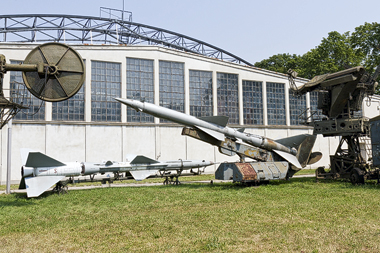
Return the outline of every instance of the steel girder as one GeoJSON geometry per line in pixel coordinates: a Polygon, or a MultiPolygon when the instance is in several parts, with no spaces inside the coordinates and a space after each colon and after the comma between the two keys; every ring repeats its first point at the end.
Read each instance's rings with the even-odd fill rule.
{"type": "Polygon", "coordinates": [[[123,20],[98,17],[81,16],[71,15],[42,14],[26,15],[0,15],[0,42],[34,42],[38,43],[47,42],[80,43],[85,44],[115,44],[138,45],[157,45],[206,56],[226,61],[252,66],[252,64],[222,49],[202,41],[178,33],[155,27],[123,20]]]}

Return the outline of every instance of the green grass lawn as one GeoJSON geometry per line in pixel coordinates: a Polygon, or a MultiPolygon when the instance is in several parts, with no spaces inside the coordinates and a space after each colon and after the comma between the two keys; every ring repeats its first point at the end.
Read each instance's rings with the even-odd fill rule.
{"type": "Polygon", "coordinates": [[[203,184],[199,183],[165,186],[108,188],[101,188],[86,190],[73,190],[63,195],[57,195],[47,192],[38,198],[27,199],[25,193],[16,193],[9,195],[0,195],[0,252],[164,252],[380,252],[380,186],[370,181],[358,187],[343,181],[321,181],[317,184],[314,178],[295,178],[288,181],[273,181],[268,185],[257,187],[243,187],[238,184],[226,183],[203,184]]]}

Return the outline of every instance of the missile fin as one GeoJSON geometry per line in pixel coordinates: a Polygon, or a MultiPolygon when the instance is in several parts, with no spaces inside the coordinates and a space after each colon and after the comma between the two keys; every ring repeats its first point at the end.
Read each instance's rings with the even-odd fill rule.
{"type": "Polygon", "coordinates": [[[25,181],[25,177],[22,177],[21,181],[20,182],[18,190],[19,189],[26,189],[25,181]]]}
{"type": "Polygon", "coordinates": [[[29,177],[25,178],[25,183],[28,197],[37,197],[47,190],[56,183],[66,177],[64,176],[43,176],[39,177],[29,177]]]}
{"type": "Polygon", "coordinates": [[[297,158],[297,157],[289,153],[277,150],[272,150],[275,152],[287,161],[293,165],[298,168],[302,168],[302,167],[297,158]]]}
{"type": "Polygon", "coordinates": [[[29,152],[27,160],[25,164],[26,167],[49,167],[60,166],[64,166],[65,164],[46,155],[39,152],[29,152]]]}
{"type": "Polygon", "coordinates": [[[277,142],[281,144],[289,147],[293,147],[298,148],[300,144],[301,145],[303,141],[313,135],[307,134],[299,134],[301,135],[297,135],[280,139],[274,140],[277,142]]]}
{"type": "Polygon", "coordinates": [[[130,163],[131,164],[152,164],[159,163],[159,161],[154,160],[145,156],[139,155],[135,157],[130,163]]]}
{"type": "Polygon", "coordinates": [[[196,126],[196,128],[197,128],[202,131],[216,139],[220,141],[224,141],[225,139],[225,135],[222,133],[217,132],[203,127],[196,126]]]}
{"type": "Polygon", "coordinates": [[[240,128],[236,130],[239,132],[244,133],[245,129],[246,128],[240,128]]]}
{"type": "Polygon", "coordinates": [[[159,171],[157,170],[132,170],[134,171],[129,171],[130,173],[136,181],[140,181],[145,179],[150,176],[154,175],[159,171]]]}
{"type": "Polygon", "coordinates": [[[229,119],[227,116],[209,116],[205,117],[200,117],[198,118],[204,121],[218,125],[224,127],[226,127],[227,124],[229,119]]]}

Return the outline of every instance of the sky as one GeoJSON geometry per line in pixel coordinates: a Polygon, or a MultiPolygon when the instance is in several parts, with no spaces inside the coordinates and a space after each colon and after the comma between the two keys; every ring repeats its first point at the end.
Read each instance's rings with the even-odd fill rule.
{"type": "Polygon", "coordinates": [[[367,22],[380,22],[380,0],[286,0],[267,0],[263,1],[249,0],[113,0],[76,0],[54,1],[28,0],[0,0],[3,4],[0,9],[0,15],[19,14],[65,14],[100,17],[100,7],[118,9],[132,12],[132,21],[164,29],[186,35],[223,49],[253,64],[276,54],[287,53],[301,55],[320,44],[321,40],[331,31],[346,32],[353,32],[355,28],[367,22]]]}

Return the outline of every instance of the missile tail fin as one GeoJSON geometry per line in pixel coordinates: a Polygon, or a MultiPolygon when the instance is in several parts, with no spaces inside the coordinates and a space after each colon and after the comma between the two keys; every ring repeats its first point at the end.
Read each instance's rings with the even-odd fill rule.
{"type": "Polygon", "coordinates": [[[19,189],[26,189],[25,181],[25,177],[22,177],[21,181],[20,182],[18,190],[19,189]]]}
{"type": "Polygon", "coordinates": [[[293,147],[297,148],[309,137],[313,135],[307,134],[299,134],[301,135],[297,135],[280,139],[274,140],[277,142],[281,144],[289,147],[293,147]]]}
{"type": "Polygon", "coordinates": [[[289,153],[277,150],[272,150],[279,155],[287,161],[293,165],[297,168],[302,168],[302,166],[298,160],[297,157],[289,153]]]}
{"type": "Polygon", "coordinates": [[[150,176],[154,175],[159,171],[157,170],[132,170],[134,171],[130,171],[130,173],[136,181],[141,181],[145,179],[150,176]]]}
{"type": "Polygon", "coordinates": [[[57,160],[39,152],[29,152],[28,155],[25,165],[27,167],[49,167],[60,166],[64,166],[65,164],[57,160]]]}
{"type": "Polygon", "coordinates": [[[25,178],[25,184],[27,192],[27,196],[30,197],[37,197],[47,190],[52,186],[64,178],[66,177],[64,176],[42,176],[40,177],[29,177],[25,178]]]}
{"type": "Polygon", "coordinates": [[[317,137],[316,135],[304,134],[300,134],[302,135],[298,135],[285,138],[277,140],[275,141],[286,146],[295,148],[298,150],[297,154],[297,158],[299,162],[302,166],[302,168],[309,164],[311,164],[317,162],[321,157],[321,155],[316,153],[313,156],[312,150],[317,137]]]}
{"type": "MultiPolygon", "coordinates": [[[[291,177],[297,172],[308,165],[318,162],[322,158],[322,154],[320,152],[316,152],[312,153],[312,150],[317,137],[316,135],[304,134],[300,134],[302,135],[298,135],[282,139],[276,141],[286,146],[293,147],[297,149],[298,151],[296,156],[299,166],[295,164],[288,160],[294,166],[290,166],[287,177],[291,177]]],[[[284,156],[276,152],[281,156],[286,159],[284,156]]]]}

